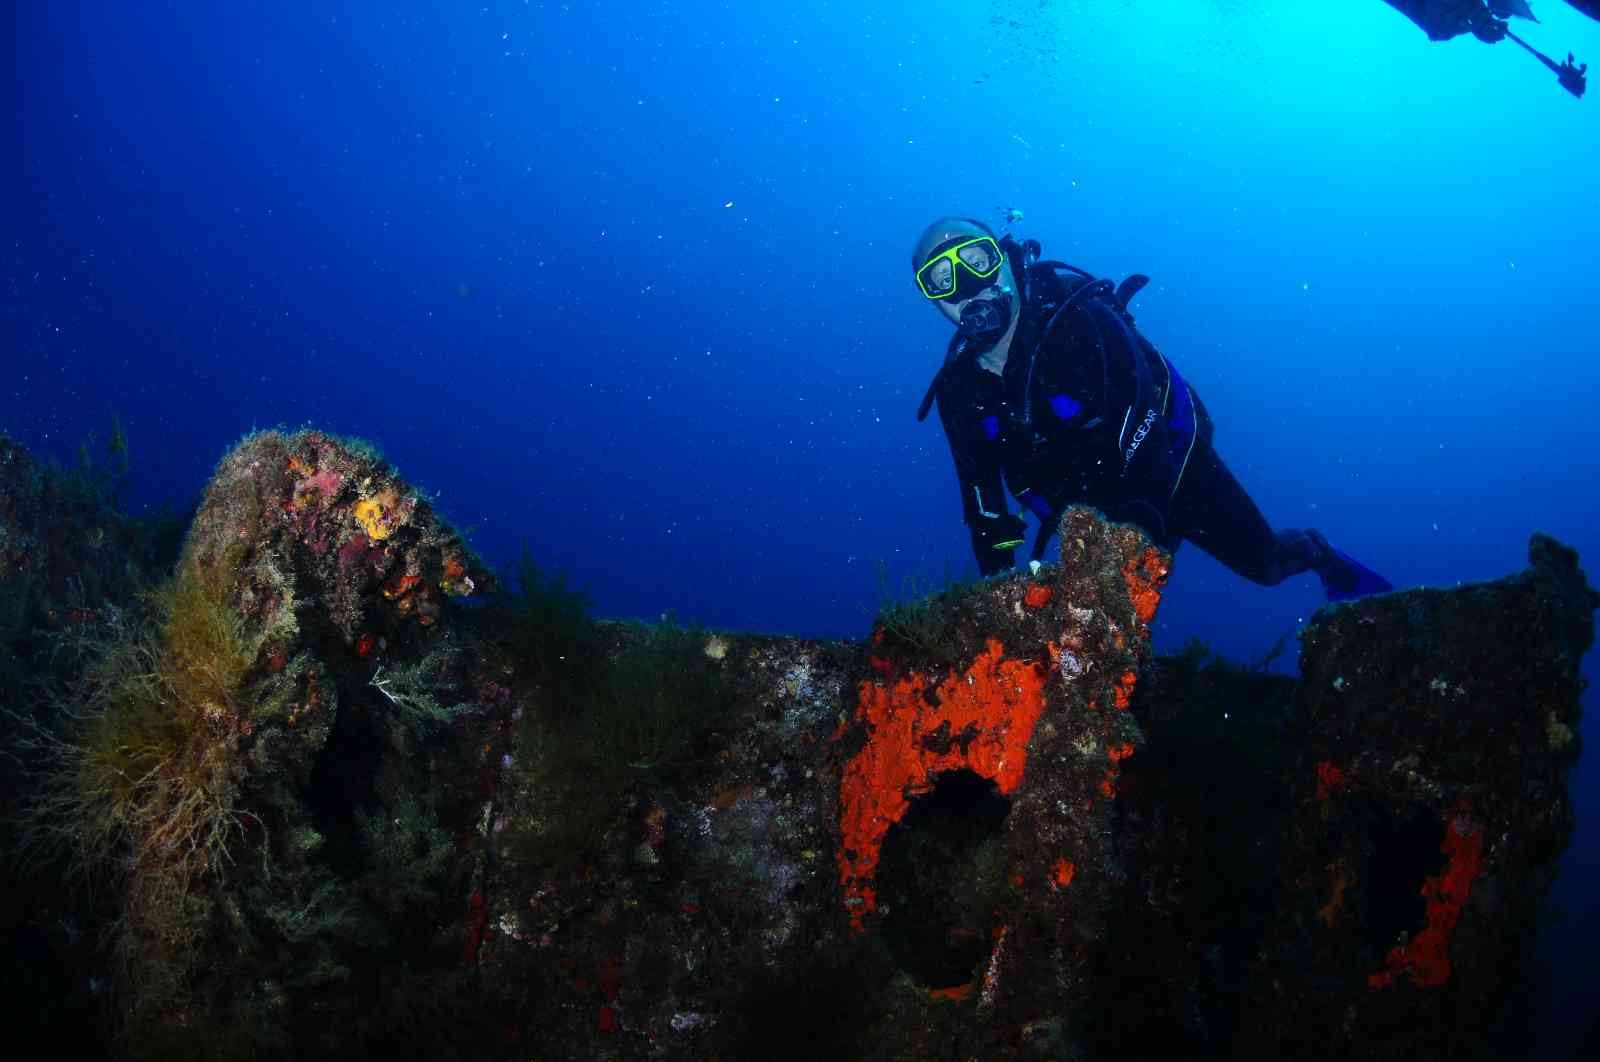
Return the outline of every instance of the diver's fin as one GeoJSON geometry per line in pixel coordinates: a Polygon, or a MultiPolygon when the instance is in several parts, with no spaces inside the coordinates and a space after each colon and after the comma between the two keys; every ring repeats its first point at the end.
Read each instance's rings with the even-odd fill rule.
{"type": "Polygon", "coordinates": [[[1344,601],[1393,590],[1393,583],[1340,550],[1331,548],[1332,556],[1319,567],[1318,574],[1323,584],[1327,600],[1331,602],[1344,601]]]}

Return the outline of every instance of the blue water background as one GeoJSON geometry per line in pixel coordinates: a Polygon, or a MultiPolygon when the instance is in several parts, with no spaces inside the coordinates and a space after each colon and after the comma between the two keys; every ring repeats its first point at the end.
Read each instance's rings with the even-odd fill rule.
{"type": "MultiPolygon", "coordinates": [[[[946,444],[937,425],[912,419],[949,331],[910,283],[909,246],[932,216],[1018,207],[1049,254],[1114,277],[1141,270],[1155,279],[1135,305],[1140,325],[1197,386],[1217,421],[1217,446],[1276,525],[1314,526],[1403,585],[1449,586],[1522,570],[1530,532],[1550,531],[1600,569],[1596,250],[1600,99],[1571,100],[1525,52],[1464,39],[1437,46],[1379,0],[1167,0],[812,3],[33,3],[15,5],[15,165],[6,168],[0,429],[62,460],[117,413],[131,438],[133,507],[191,500],[224,449],[251,428],[309,425],[371,439],[499,564],[527,543],[541,562],[591,590],[600,615],[678,618],[738,629],[860,638],[888,586],[974,574],[946,444]]],[[[1580,824],[1554,898],[1564,917],[1547,933],[1539,1057],[1561,1058],[1596,1005],[1585,972],[1600,936],[1588,899],[1600,884],[1600,775],[1592,753],[1575,777],[1580,824]]],[[[1235,659],[1257,656],[1319,606],[1315,579],[1257,588],[1185,547],[1156,627],[1162,650],[1198,634],[1235,659]]],[[[1525,35],[1553,54],[1600,60],[1600,25],[1546,0],[1525,35]]]]}

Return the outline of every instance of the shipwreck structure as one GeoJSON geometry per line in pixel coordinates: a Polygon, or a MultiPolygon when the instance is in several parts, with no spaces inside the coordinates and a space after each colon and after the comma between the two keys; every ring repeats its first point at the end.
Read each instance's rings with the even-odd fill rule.
{"type": "MultiPolygon", "coordinates": [[[[81,794],[51,807],[71,826],[32,854],[55,874],[83,869],[72,814],[99,825],[99,878],[116,886],[90,903],[57,889],[18,892],[16,919],[62,972],[55,991],[105,1018],[102,1037],[118,1054],[378,1054],[559,1059],[1065,1059],[1181,1056],[1200,1059],[1500,1058],[1516,1040],[1530,935],[1573,824],[1565,777],[1579,755],[1579,661],[1591,643],[1596,599],[1570,550],[1535,535],[1527,571],[1489,584],[1399,592],[1322,610],[1301,633],[1300,679],[1229,665],[1197,647],[1158,659],[1148,634],[1173,557],[1087,508],[1064,514],[1058,562],[886,609],[864,642],[831,642],[591,620],[579,596],[528,560],[499,582],[424,499],[367,447],[307,431],[252,435],[226,456],[199,506],[164,606],[30,604],[27,615],[72,627],[95,684],[47,674],[6,739],[48,792],[81,794]],[[219,694],[156,701],[183,723],[161,761],[163,789],[127,793],[114,818],[82,793],[102,736],[127,725],[128,700],[103,695],[130,659],[170,680],[199,610],[237,665],[219,694]],[[200,784],[210,800],[199,849],[164,844],[200,784]],[[108,949],[86,944],[103,925],[119,926],[108,949]]],[[[77,538],[31,554],[49,492],[3,479],[24,462],[11,455],[0,469],[0,586],[59,587],[38,565],[65,564],[77,538]]],[[[26,809],[31,786],[15,785],[7,800],[26,809]]]]}

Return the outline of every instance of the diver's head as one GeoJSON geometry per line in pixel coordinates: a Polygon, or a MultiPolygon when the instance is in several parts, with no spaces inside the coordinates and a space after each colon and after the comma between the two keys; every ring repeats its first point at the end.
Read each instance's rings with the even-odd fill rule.
{"type": "Polygon", "coordinates": [[[979,220],[963,217],[944,217],[929,225],[916,242],[911,260],[915,281],[923,297],[934,304],[965,336],[988,347],[999,341],[1011,324],[1015,314],[1016,286],[1009,261],[993,231],[979,220]]]}

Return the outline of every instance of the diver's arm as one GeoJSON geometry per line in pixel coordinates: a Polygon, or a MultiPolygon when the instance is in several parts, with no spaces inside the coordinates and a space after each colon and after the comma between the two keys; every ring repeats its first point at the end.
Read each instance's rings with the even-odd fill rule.
{"type": "Polygon", "coordinates": [[[990,576],[1009,570],[1014,564],[1014,549],[1024,543],[1027,525],[1020,516],[1005,511],[1004,494],[998,487],[991,492],[973,484],[964,492],[964,502],[970,504],[976,501],[976,513],[969,512],[967,519],[975,558],[982,576],[990,576]],[[989,504],[995,504],[999,508],[987,509],[989,504]]]}
{"type": "Polygon", "coordinates": [[[964,521],[968,526],[976,561],[981,575],[990,576],[1009,569],[1014,563],[1013,548],[1023,540],[1026,526],[1022,519],[1007,510],[998,441],[985,437],[982,409],[949,400],[946,393],[941,393],[939,404],[940,415],[950,447],[961,492],[964,521]]]}

